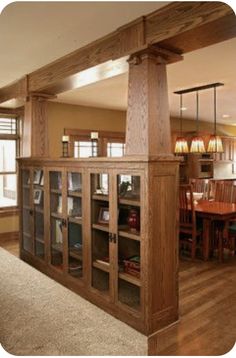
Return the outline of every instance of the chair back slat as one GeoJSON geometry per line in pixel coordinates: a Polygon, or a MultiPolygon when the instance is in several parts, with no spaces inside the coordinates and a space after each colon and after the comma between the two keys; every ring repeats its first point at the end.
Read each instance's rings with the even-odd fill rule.
{"type": "Polygon", "coordinates": [[[193,192],[202,193],[203,193],[203,198],[204,200],[208,200],[209,196],[209,180],[207,179],[190,179],[190,185],[192,185],[193,192]]]}
{"type": "Polygon", "coordinates": [[[214,200],[220,202],[232,202],[232,198],[233,182],[220,181],[216,181],[215,184],[214,196],[214,200]]]}
{"type": "Polygon", "coordinates": [[[189,226],[187,227],[195,226],[195,212],[194,208],[193,195],[192,186],[190,185],[180,185],[179,196],[179,202],[180,222],[180,226],[189,226]]]}

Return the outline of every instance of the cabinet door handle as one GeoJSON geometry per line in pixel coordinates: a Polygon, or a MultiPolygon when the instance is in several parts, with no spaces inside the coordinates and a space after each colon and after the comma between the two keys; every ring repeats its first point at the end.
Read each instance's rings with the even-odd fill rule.
{"type": "Polygon", "coordinates": [[[109,242],[111,242],[116,243],[117,239],[117,238],[116,234],[110,233],[109,234],[109,242]]]}
{"type": "Polygon", "coordinates": [[[117,235],[115,234],[113,234],[113,242],[116,243],[117,241],[117,235]]]}
{"type": "Polygon", "coordinates": [[[33,216],[33,210],[31,208],[29,211],[30,216],[33,216]]]}
{"type": "Polygon", "coordinates": [[[61,220],[62,226],[67,227],[67,221],[64,219],[61,220]]]}

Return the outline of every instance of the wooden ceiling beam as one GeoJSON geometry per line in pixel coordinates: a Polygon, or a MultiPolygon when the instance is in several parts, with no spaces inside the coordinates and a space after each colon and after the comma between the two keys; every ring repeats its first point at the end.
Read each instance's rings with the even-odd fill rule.
{"type": "MultiPolygon", "coordinates": [[[[134,21],[118,29],[110,34],[59,59],[33,72],[28,75],[28,92],[42,92],[46,94],[57,94],[73,87],[77,73],[110,60],[114,60],[129,55],[133,54],[152,45],[156,45],[167,50],[181,54],[211,45],[231,38],[236,37],[236,18],[233,11],[228,5],[221,2],[191,2],[174,2],[144,17],[141,17],[134,21]]],[[[14,84],[6,87],[0,90],[0,103],[7,99],[16,98],[13,97],[22,93],[17,89],[18,85],[14,84]]]]}
{"type": "Polygon", "coordinates": [[[24,76],[24,77],[17,81],[16,81],[13,83],[0,89],[0,103],[2,103],[14,98],[24,98],[27,96],[28,90],[28,76],[24,76]]]}

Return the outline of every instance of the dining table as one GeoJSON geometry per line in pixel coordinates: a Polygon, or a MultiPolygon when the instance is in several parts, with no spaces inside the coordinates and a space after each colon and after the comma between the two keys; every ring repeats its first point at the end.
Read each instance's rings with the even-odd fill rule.
{"type": "MultiPolygon", "coordinates": [[[[225,227],[226,223],[236,218],[236,203],[221,202],[205,200],[198,200],[200,201],[195,201],[194,205],[197,218],[202,218],[203,222],[203,257],[206,262],[209,259],[211,243],[212,233],[212,225],[215,221],[219,221],[222,223],[222,227],[225,227]]],[[[222,258],[219,259],[222,261],[222,258]]]]}

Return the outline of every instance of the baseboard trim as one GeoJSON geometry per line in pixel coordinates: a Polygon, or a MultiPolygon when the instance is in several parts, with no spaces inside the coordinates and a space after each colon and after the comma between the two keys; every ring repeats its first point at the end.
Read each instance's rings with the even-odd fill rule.
{"type": "Polygon", "coordinates": [[[19,239],[19,231],[13,231],[15,232],[10,232],[0,233],[0,241],[4,241],[17,240],[19,239]]]}

